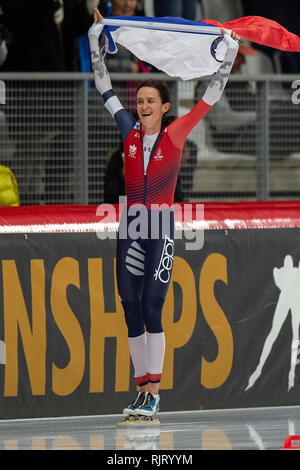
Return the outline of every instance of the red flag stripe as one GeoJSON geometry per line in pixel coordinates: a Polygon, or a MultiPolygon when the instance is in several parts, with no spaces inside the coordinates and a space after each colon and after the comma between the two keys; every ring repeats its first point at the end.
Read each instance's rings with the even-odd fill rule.
{"type": "Polygon", "coordinates": [[[300,37],[288,30],[275,21],[259,16],[247,16],[230,21],[222,24],[215,20],[201,20],[219,27],[223,27],[227,29],[233,30],[241,37],[262,45],[285,51],[300,52],[300,37]]]}

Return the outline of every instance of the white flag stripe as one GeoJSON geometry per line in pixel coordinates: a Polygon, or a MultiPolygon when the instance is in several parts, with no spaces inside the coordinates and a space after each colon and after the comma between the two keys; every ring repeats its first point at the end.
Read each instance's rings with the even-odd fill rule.
{"type": "Polygon", "coordinates": [[[189,80],[214,74],[219,69],[220,65],[224,59],[227,51],[227,46],[220,33],[220,28],[202,25],[197,26],[183,24],[179,22],[169,23],[152,22],[117,19],[104,19],[103,21],[117,22],[122,25],[113,30],[107,32],[105,48],[107,53],[117,53],[117,43],[124,47],[140,60],[151,65],[172,77],[178,77],[184,80],[189,80]],[[197,28],[201,29],[201,34],[192,34],[191,29],[197,28]],[[148,24],[154,27],[150,29],[143,26],[148,24]],[[178,32],[178,28],[182,28],[182,32],[178,32]],[[162,30],[163,26],[167,29],[162,30]],[[214,31],[213,36],[211,31],[214,31]]]}

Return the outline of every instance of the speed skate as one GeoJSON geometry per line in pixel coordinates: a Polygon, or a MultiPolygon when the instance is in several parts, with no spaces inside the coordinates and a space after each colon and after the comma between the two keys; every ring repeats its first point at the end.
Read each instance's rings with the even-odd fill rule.
{"type": "Polygon", "coordinates": [[[124,419],[119,422],[118,425],[135,425],[139,426],[144,425],[159,425],[160,423],[156,415],[159,410],[159,394],[152,394],[149,392],[139,392],[137,397],[132,404],[124,408],[123,413],[126,415],[124,419]]]}
{"type": "Polygon", "coordinates": [[[133,415],[129,415],[125,417],[125,418],[118,422],[118,426],[147,426],[160,425],[160,422],[156,415],[152,416],[133,415]]]}

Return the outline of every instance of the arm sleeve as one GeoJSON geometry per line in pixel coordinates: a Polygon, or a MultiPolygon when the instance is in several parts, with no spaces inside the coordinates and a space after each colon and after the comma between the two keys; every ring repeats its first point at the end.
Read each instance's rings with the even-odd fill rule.
{"type": "Polygon", "coordinates": [[[216,102],[220,99],[229,77],[238,49],[238,43],[230,37],[228,33],[225,33],[224,38],[227,45],[227,50],[226,55],[218,71],[214,75],[209,84],[203,96],[200,100],[189,113],[177,119],[171,124],[169,125],[168,132],[172,141],[176,147],[181,148],[183,145],[186,138],[191,131],[205,115],[216,102]]]}
{"type": "Polygon", "coordinates": [[[100,50],[99,43],[99,37],[103,29],[103,25],[99,22],[93,24],[88,33],[91,55],[92,68],[94,73],[95,83],[96,88],[101,95],[104,101],[104,105],[117,122],[123,142],[136,123],[134,117],[126,110],[124,108],[118,98],[113,91],[110,77],[104,61],[105,54],[104,53],[104,47],[100,50]]]}

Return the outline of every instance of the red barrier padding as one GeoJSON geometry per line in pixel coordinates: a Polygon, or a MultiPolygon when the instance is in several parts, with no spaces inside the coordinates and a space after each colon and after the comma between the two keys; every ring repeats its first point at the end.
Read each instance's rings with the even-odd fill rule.
{"type": "MultiPolygon", "coordinates": [[[[300,201],[273,201],[271,202],[249,202],[215,203],[216,202],[175,204],[175,213],[176,228],[180,229],[189,227],[195,229],[241,229],[276,228],[289,228],[300,227],[300,201]],[[196,223],[191,226],[185,223],[185,208],[187,213],[192,214],[192,221],[196,223]]],[[[111,231],[116,231],[118,227],[119,213],[119,205],[101,205],[49,205],[45,206],[0,207],[0,233],[56,232],[81,231],[94,231],[98,230],[111,231]]],[[[189,214],[187,222],[192,222],[189,214]]]]}

